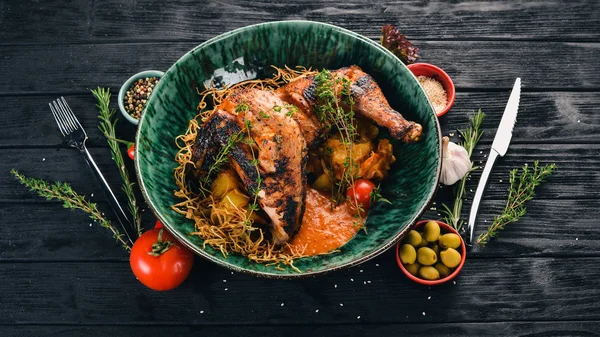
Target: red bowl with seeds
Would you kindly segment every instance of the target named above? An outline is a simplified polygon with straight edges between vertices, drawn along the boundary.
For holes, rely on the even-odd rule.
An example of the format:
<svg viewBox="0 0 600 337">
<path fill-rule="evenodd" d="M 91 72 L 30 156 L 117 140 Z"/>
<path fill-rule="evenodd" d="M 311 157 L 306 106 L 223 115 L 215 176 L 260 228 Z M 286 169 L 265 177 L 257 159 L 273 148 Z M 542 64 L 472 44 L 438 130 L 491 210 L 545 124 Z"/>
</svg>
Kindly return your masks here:
<svg viewBox="0 0 600 337">
<path fill-rule="evenodd" d="M 460 254 L 459 260 L 454 260 L 459 263 L 454 267 L 450 268 L 446 266 L 447 270 L 447 276 L 429 280 L 422 277 L 419 272 L 422 267 L 429 267 L 425 264 L 416 270 L 409 271 L 410 268 L 408 264 L 403 263 L 401 256 L 401 252 L 402 246 L 408 244 L 407 241 L 411 240 L 409 231 L 396 246 L 396 260 L 398 265 L 404 274 L 410 279 L 418 283 L 425 285 L 436 285 L 445 283 L 452 280 L 459 274 L 462 269 L 466 259 L 466 246 L 460 234 L 452 227 L 444 222 L 433 220 L 421 220 L 414 225 L 412 229 L 420 233 L 424 230 L 427 223 L 431 221 L 435 222 L 439 227 L 440 231 L 439 235 L 448 234 L 456 234 L 460 242 L 459 246 L 455 244 L 453 249 Z M 438 271 L 439 266 L 436 265 L 439 263 L 444 264 L 444 257 L 440 257 L 442 258 L 431 265 Z M 433 243 L 441 245 L 440 238 L 438 241 L 432 242 L 427 242 L 427 244 L 421 247 L 431 247 Z M 437 248 L 447 252 L 450 250 L 442 247 Z M 417 258 L 412 265 L 419 264 L 419 259 Z M 440 256 L 442 252 L 436 254 Z"/>
<path fill-rule="evenodd" d="M 436 113 L 437 117 L 440 117 L 447 113 L 452 106 L 455 100 L 456 94 L 454 83 L 448 74 L 440 68 L 434 65 L 426 63 L 415 63 L 407 66 L 410 71 L 415 75 L 424 89 Z M 439 84 L 441 84 L 446 97 L 445 103 L 443 101 L 443 95 L 440 91 Z M 424 75 L 424 78 L 419 77 Z M 429 79 L 435 80 L 433 81 L 427 79 Z"/>
<path fill-rule="evenodd" d="M 137 126 L 140 117 L 145 109 L 146 103 L 152 93 L 155 86 L 164 74 L 164 72 L 156 70 L 147 70 L 138 73 L 130 77 L 121 87 L 118 96 L 118 103 L 120 111 L 128 121 Z"/>
</svg>

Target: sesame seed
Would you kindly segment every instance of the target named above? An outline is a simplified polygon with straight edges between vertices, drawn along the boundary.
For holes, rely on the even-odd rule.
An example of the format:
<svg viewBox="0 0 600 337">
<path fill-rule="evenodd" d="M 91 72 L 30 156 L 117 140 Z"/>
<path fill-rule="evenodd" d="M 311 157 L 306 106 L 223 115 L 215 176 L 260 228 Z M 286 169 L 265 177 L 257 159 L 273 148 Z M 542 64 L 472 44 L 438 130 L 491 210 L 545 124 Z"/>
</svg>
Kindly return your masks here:
<svg viewBox="0 0 600 337">
<path fill-rule="evenodd" d="M 92 227 L 92 223 L 90 223 L 89 226 Z"/>
<path fill-rule="evenodd" d="M 456 284 L 456 281 L 453 281 L 453 284 Z"/>
<path fill-rule="evenodd" d="M 319 309 L 316 309 L 315 312 L 318 313 L 319 311 Z"/>
<path fill-rule="evenodd" d="M 226 283 L 228 281 L 225 279 L 224 278 L 222 282 Z"/>
<path fill-rule="evenodd" d="M 488 157 L 486 156 L 488 155 L 484 155 L 484 158 Z"/>
<path fill-rule="evenodd" d="M 361 315 L 357 316 L 357 319 L 360 319 L 361 316 L 359 316 Z"/>
<path fill-rule="evenodd" d="M 366 285 L 367 284 L 366 281 L 364 281 L 362 282 Z"/>
<path fill-rule="evenodd" d="M 501 179 L 498 181 L 501 183 L 504 181 Z"/>
<path fill-rule="evenodd" d="M 285 306 L 284 305 L 283 301 L 281 304 L 281 307 Z"/>
<path fill-rule="evenodd" d="M 376 263 L 376 267 L 379 267 L 379 265 L 380 264 Z"/>
<path fill-rule="evenodd" d="M 350 282 L 354 282 L 354 279 L 353 278 L 349 279 L 352 281 Z"/>
<path fill-rule="evenodd" d="M 364 271 L 361 269 L 360 272 L 361 273 Z"/>
<path fill-rule="evenodd" d="M 340 303 L 340 306 L 343 307 L 343 303 Z"/>
<path fill-rule="evenodd" d="M 46 159 L 47 158 L 43 158 L 42 161 L 45 161 Z"/>
<path fill-rule="evenodd" d="M 228 291 L 228 288 L 224 288 L 224 291 Z"/>
<path fill-rule="evenodd" d="M 370 284 L 372 282 L 369 280 L 366 282 Z"/>
<path fill-rule="evenodd" d="M 205 312 L 202 310 L 201 309 L 200 314 L 203 314 Z"/>
<path fill-rule="evenodd" d="M 424 312 L 422 312 L 422 315 L 425 316 L 427 314 Z"/>
<path fill-rule="evenodd" d="M 337 284 L 336 285 L 335 283 L 334 288 L 337 288 Z"/>
<path fill-rule="evenodd" d="M 89 196 L 93 197 L 95 195 L 93 193 Z"/>
<path fill-rule="evenodd" d="M 431 296 L 428 296 L 428 300 L 432 299 L 431 298 Z"/>
</svg>

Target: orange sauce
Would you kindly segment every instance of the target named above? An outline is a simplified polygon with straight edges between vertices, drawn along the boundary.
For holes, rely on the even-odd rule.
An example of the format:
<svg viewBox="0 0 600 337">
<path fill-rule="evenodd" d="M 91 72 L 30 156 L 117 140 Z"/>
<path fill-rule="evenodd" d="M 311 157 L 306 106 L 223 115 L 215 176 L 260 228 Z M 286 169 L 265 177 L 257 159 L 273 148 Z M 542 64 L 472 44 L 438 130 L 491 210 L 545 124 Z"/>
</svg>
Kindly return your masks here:
<svg viewBox="0 0 600 337">
<path fill-rule="evenodd" d="M 364 221 L 364 217 L 356 218 L 350 204 L 345 202 L 332 209 L 330 199 L 327 195 L 321 193 L 308 187 L 305 204 L 305 211 L 303 216 L 302 225 L 299 231 L 290 243 L 292 248 L 301 250 L 304 248 L 304 255 L 315 255 L 329 252 L 340 247 L 354 237 L 361 228 Z"/>
</svg>

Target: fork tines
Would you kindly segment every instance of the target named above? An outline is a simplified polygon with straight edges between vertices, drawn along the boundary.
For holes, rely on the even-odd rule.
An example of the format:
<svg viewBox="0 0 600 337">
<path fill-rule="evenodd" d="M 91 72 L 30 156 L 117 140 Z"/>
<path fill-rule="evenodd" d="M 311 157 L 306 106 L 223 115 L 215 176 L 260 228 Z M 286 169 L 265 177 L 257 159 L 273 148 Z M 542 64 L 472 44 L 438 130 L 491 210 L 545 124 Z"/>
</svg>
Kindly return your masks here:
<svg viewBox="0 0 600 337">
<path fill-rule="evenodd" d="M 66 136 L 79 128 L 83 129 L 65 99 L 61 95 L 61 98 L 49 103 L 50 108 L 60 130 L 63 136 Z"/>
</svg>

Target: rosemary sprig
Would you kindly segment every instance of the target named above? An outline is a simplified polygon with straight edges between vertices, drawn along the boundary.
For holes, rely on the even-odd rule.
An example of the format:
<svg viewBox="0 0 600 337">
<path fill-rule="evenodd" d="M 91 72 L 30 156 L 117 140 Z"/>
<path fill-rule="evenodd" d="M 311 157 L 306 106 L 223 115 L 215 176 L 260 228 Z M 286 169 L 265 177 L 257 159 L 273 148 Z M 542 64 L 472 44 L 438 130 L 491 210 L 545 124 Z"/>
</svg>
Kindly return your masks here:
<svg viewBox="0 0 600 337">
<path fill-rule="evenodd" d="M 79 209 L 89 214 L 89 217 L 98 223 L 103 227 L 111 231 L 114 239 L 121 244 L 126 251 L 131 249 L 129 244 L 122 234 L 104 216 L 98 209 L 96 204 L 89 201 L 83 196 L 74 191 L 68 183 L 60 182 L 56 182 L 50 185 L 46 180 L 26 177 L 14 169 L 10 171 L 21 183 L 48 200 L 56 199 L 63 201 L 63 207 L 70 209 Z"/>
<path fill-rule="evenodd" d="M 122 154 L 119 147 L 119 143 L 116 139 L 115 132 L 117 119 L 114 120 L 115 110 L 109 108 L 109 105 L 111 96 L 110 89 L 102 88 L 98 88 L 92 92 L 97 101 L 97 106 L 99 109 L 99 128 L 105 136 L 111 151 L 112 157 L 118 168 L 123 182 L 122 190 L 125 192 L 128 200 L 128 208 L 133 220 L 132 224 L 138 235 L 142 235 L 141 219 L 141 215 L 138 208 L 135 194 L 133 188 L 134 184 L 130 179 Z"/>
<path fill-rule="evenodd" d="M 452 208 L 443 203 L 441 211 L 444 215 L 443 221 L 455 228 L 456 230 L 460 230 L 465 222 L 461 218 L 462 207 L 463 203 L 463 196 L 466 191 L 466 182 L 472 172 L 478 168 L 471 160 L 471 167 L 468 173 L 458 182 L 454 184 L 453 193 L 455 199 Z M 480 108 L 477 113 L 472 118 L 470 127 L 464 130 L 457 130 L 465 140 L 457 144 L 465 148 L 470 158 L 475 147 L 483 134 L 480 128 L 485 115 Z"/>
<path fill-rule="evenodd" d="M 534 197 L 535 188 L 541 184 L 553 171 L 556 167 L 555 163 L 540 167 L 538 161 L 535 161 L 532 168 L 525 164 L 520 173 L 517 168 L 510 171 L 510 183 L 508 200 L 504 209 L 500 215 L 495 217 L 493 222 L 485 233 L 478 235 L 477 244 L 484 246 L 490 239 L 498 236 L 500 230 L 504 229 L 507 224 L 515 222 L 526 213 L 525 203 Z"/>
</svg>

